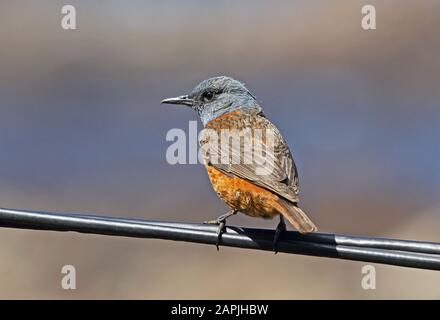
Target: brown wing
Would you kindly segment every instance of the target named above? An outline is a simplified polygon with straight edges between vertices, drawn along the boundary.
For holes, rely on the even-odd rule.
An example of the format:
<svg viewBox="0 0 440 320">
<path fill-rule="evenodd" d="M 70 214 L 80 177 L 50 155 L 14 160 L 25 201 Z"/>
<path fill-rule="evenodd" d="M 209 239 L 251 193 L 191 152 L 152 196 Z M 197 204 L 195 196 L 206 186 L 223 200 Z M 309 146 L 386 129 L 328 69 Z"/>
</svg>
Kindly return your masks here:
<svg viewBox="0 0 440 320">
<path fill-rule="evenodd" d="M 292 202 L 298 202 L 298 176 L 296 167 L 288 147 L 277 128 L 261 114 L 252 114 L 240 112 L 234 112 L 211 121 L 206 125 L 206 129 L 212 129 L 217 133 L 218 141 L 214 143 L 215 139 L 211 137 L 203 137 L 200 141 L 201 146 L 208 154 L 208 164 L 213 166 L 224 173 L 229 175 L 233 175 L 250 181 L 256 185 L 263 187 Z M 228 143 L 230 157 L 226 162 L 222 157 L 222 149 L 221 138 L 223 129 L 227 129 L 231 132 L 233 137 L 240 136 L 240 143 Z M 258 143 L 262 144 L 263 152 L 256 152 L 255 147 Z M 257 136 L 255 129 L 260 129 L 261 134 Z M 268 138 L 267 132 L 271 132 L 273 139 Z M 251 153 L 245 152 L 251 148 Z M 240 159 L 236 162 L 232 159 Z"/>
</svg>

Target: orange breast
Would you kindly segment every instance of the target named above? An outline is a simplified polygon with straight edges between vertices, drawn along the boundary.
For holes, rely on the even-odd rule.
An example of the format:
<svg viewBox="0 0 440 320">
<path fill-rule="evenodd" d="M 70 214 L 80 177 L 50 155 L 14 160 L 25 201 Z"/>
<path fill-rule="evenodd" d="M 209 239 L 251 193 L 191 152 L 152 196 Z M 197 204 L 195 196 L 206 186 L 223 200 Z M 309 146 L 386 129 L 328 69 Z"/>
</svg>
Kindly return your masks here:
<svg viewBox="0 0 440 320">
<path fill-rule="evenodd" d="M 248 181 L 234 176 L 229 176 L 212 167 L 214 166 L 206 166 L 208 175 L 214 189 L 220 198 L 228 204 L 232 209 L 237 210 L 251 216 L 256 217 L 271 218 L 280 213 L 276 208 L 279 208 L 278 200 L 278 196 L 265 189 L 255 185 Z"/>
<path fill-rule="evenodd" d="M 240 115 L 241 113 L 241 111 L 240 110 L 236 110 L 224 114 L 210 121 L 206 124 L 206 127 L 210 127 L 214 125 L 212 124 L 219 123 L 220 123 L 228 118 L 233 118 Z M 214 126 L 215 128 L 215 125 Z"/>
</svg>

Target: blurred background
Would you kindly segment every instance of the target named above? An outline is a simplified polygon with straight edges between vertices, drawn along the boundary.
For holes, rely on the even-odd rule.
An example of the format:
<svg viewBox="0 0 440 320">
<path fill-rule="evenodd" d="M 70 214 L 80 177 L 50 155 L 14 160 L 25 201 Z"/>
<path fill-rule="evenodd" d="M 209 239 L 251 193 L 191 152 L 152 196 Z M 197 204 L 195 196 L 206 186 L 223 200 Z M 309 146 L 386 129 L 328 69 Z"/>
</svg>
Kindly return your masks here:
<svg viewBox="0 0 440 320">
<path fill-rule="evenodd" d="M 167 130 L 174 128 L 188 129 L 188 121 L 197 119 L 190 109 L 159 105 L 163 98 L 184 94 L 201 80 L 216 75 L 229 75 L 245 82 L 263 105 L 266 115 L 280 128 L 291 148 L 300 171 L 302 203 L 322 232 L 440 241 L 440 87 L 440 3 L 436 1 L 288 1 L 274 3 L 266 1 L 103 1 L 3 0 L 0 4 L 0 207 L 69 212 L 80 212 L 170 220 L 201 221 L 218 216 L 228 210 L 211 189 L 202 165 L 169 165 L 165 160 Z M 77 234 L 0 229 L 0 298 L 88 298 L 253 299 L 359 298 L 363 299 L 440 298 L 440 273 L 377 265 L 377 290 L 364 291 L 361 286 L 363 263 L 224 248 L 217 252 L 215 247 L 157 240 L 142 240 Z M 76 6 L 78 30 L 68 31 L 61 29 L 61 8 L 65 3 Z M 374 4 L 377 11 L 377 31 L 361 30 L 361 7 L 366 4 Z M 77 269 L 77 290 L 61 290 L 61 268 L 70 263 Z M 230 224 L 274 228 L 277 222 L 237 216 Z"/>
</svg>

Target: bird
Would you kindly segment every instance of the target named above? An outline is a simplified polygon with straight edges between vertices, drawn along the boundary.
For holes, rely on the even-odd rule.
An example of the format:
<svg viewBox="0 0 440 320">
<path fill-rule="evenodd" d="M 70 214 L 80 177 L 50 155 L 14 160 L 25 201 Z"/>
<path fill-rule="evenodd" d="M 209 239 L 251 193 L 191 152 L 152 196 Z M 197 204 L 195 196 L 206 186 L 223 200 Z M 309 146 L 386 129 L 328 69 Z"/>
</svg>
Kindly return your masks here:
<svg viewBox="0 0 440 320">
<path fill-rule="evenodd" d="M 161 103 L 187 106 L 196 111 L 208 135 L 199 134 L 199 147 L 206 151 L 204 163 L 208 176 L 213 188 L 219 197 L 230 207 L 230 211 L 207 223 L 218 225 L 216 246 L 218 250 L 226 225 L 226 219 L 240 212 L 252 217 L 258 217 L 269 219 L 279 216 L 279 222 L 276 228 L 273 241 L 274 251 L 277 252 L 277 244 L 281 235 L 286 229 L 285 219 L 300 233 L 305 234 L 317 231 L 317 227 L 299 206 L 299 182 L 298 171 L 288 145 L 275 125 L 268 120 L 256 98 L 246 87 L 244 83 L 227 76 L 215 76 L 201 82 L 188 94 L 162 100 Z M 225 130 L 241 138 L 239 145 L 225 146 L 229 151 L 226 158 L 222 158 L 223 141 L 219 138 Z M 253 152 L 250 158 L 243 157 L 243 150 L 247 147 Z M 256 142 L 260 143 L 265 152 L 256 152 Z M 269 140 L 269 135 L 263 136 L 262 131 L 271 133 L 272 137 Z M 240 160 L 235 162 L 230 159 L 237 155 Z M 259 139 L 255 133 L 260 129 Z"/>
</svg>

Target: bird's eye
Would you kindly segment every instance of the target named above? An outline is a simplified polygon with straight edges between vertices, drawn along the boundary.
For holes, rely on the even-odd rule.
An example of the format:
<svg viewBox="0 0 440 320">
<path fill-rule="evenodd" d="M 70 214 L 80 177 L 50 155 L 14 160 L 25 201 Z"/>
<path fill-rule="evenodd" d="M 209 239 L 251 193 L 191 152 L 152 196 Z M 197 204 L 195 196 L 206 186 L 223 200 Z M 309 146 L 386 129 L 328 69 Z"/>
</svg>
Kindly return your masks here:
<svg viewBox="0 0 440 320">
<path fill-rule="evenodd" d="M 215 91 L 207 91 L 203 93 L 203 98 L 205 101 L 209 101 L 213 99 L 215 93 L 213 92 Z"/>
</svg>

